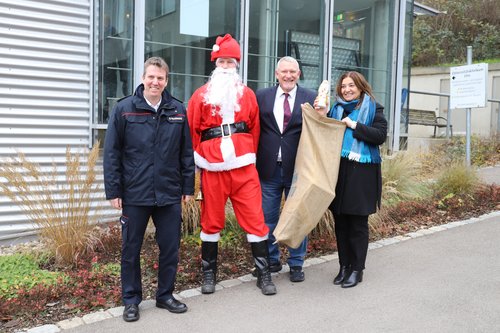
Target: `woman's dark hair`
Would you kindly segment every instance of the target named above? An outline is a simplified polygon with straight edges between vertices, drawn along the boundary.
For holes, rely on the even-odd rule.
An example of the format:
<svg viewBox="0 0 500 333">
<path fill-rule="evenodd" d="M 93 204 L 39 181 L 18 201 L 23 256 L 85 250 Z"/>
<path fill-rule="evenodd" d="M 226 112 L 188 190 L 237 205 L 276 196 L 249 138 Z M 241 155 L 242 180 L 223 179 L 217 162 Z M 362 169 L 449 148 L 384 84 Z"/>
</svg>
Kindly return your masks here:
<svg viewBox="0 0 500 333">
<path fill-rule="evenodd" d="M 359 104 L 361 103 L 363 99 L 365 94 L 367 94 L 374 100 L 376 99 L 373 95 L 372 89 L 369 83 L 361 73 L 354 71 L 349 71 L 340 76 L 337 83 L 336 89 L 336 93 L 338 97 L 342 97 L 342 91 L 341 93 L 342 85 L 342 81 L 346 78 L 351 78 L 356 86 L 361 92 Z"/>
</svg>

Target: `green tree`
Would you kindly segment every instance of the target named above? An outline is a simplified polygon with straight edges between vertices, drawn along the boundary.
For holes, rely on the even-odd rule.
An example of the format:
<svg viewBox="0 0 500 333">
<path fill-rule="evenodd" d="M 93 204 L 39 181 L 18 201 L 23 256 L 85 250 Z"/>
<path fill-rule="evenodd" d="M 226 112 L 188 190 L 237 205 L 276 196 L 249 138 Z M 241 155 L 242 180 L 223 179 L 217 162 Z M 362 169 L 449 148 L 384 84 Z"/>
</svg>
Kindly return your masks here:
<svg viewBox="0 0 500 333">
<path fill-rule="evenodd" d="M 500 58 L 500 7 L 497 0 L 481 0 L 477 1 L 463 0 L 425 0 L 421 3 L 439 10 L 444 13 L 437 16 L 421 16 L 414 19 L 413 32 L 413 43 L 412 62 L 414 66 L 426 66 L 447 63 L 463 63 L 466 59 L 466 46 L 473 46 L 474 60 L 482 60 Z"/>
</svg>

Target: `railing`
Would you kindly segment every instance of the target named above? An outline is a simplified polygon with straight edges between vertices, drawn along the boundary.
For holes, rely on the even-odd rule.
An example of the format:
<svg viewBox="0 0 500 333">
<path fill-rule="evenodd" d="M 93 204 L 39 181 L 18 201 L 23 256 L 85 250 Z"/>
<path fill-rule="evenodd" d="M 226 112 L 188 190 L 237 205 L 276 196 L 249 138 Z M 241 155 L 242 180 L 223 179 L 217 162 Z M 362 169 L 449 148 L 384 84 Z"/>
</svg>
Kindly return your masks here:
<svg viewBox="0 0 500 333">
<path fill-rule="evenodd" d="M 446 138 L 449 138 L 450 133 L 451 119 L 450 98 L 450 94 L 445 93 L 441 93 L 427 92 L 421 91 L 409 90 L 410 93 L 418 94 L 435 96 L 442 97 L 446 97 L 448 101 L 448 114 L 446 118 L 447 119 L 446 134 Z M 487 99 L 488 102 L 497 103 L 499 103 L 499 108 L 500 106 L 500 99 Z M 500 117 L 499 115 L 497 122 L 497 133 L 500 133 Z"/>
</svg>

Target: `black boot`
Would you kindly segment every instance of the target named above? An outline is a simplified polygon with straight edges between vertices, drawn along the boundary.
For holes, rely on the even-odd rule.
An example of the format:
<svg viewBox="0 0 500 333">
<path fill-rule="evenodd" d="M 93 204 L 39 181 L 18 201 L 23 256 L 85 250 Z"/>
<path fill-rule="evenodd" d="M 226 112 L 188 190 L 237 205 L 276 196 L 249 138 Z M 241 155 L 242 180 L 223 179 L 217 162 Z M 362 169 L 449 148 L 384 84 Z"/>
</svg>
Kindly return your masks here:
<svg viewBox="0 0 500 333">
<path fill-rule="evenodd" d="M 334 285 L 338 285 L 342 284 L 347 277 L 347 276 L 349 272 L 349 267 L 347 266 L 340 266 L 340 268 L 339 272 L 335 278 L 334 277 L 333 283 Z"/>
<path fill-rule="evenodd" d="M 264 295 L 273 295 L 277 293 L 276 288 L 272 281 L 271 274 L 269 270 L 269 253 L 267 243 L 267 241 L 262 241 L 260 242 L 252 242 L 251 247 L 258 275 L 257 278 L 257 285 L 261 290 Z"/>
<path fill-rule="evenodd" d="M 341 286 L 342 288 L 346 288 L 355 287 L 358 283 L 362 282 L 363 275 L 363 271 L 362 270 L 358 271 L 353 270 L 343 282 Z"/>
<path fill-rule="evenodd" d="M 214 293 L 215 289 L 217 268 L 218 242 L 202 242 L 202 268 L 203 280 L 202 284 L 201 289 L 202 294 L 207 294 Z"/>
</svg>

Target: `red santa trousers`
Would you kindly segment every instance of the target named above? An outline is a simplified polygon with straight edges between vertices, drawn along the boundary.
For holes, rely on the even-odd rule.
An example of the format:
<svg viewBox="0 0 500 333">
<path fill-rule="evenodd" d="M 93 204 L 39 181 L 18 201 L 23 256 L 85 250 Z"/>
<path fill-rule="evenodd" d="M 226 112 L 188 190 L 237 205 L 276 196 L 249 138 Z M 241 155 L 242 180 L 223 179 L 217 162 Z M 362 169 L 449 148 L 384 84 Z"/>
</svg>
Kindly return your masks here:
<svg viewBox="0 0 500 333">
<path fill-rule="evenodd" d="M 201 202 L 201 222 L 202 232 L 206 234 L 217 234 L 225 227 L 225 204 L 230 197 L 237 220 L 239 224 L 247 234 L 262 237 L 268 237 L 269 229 L 265 223 L 262 207 L 262 200 L 260 184 L 257 171 L 254 163 L 246 166 L 226 171 L 213 172 L 203 169 L 201 177 L 203 194 L 203 199 Z"/>
</svg>

